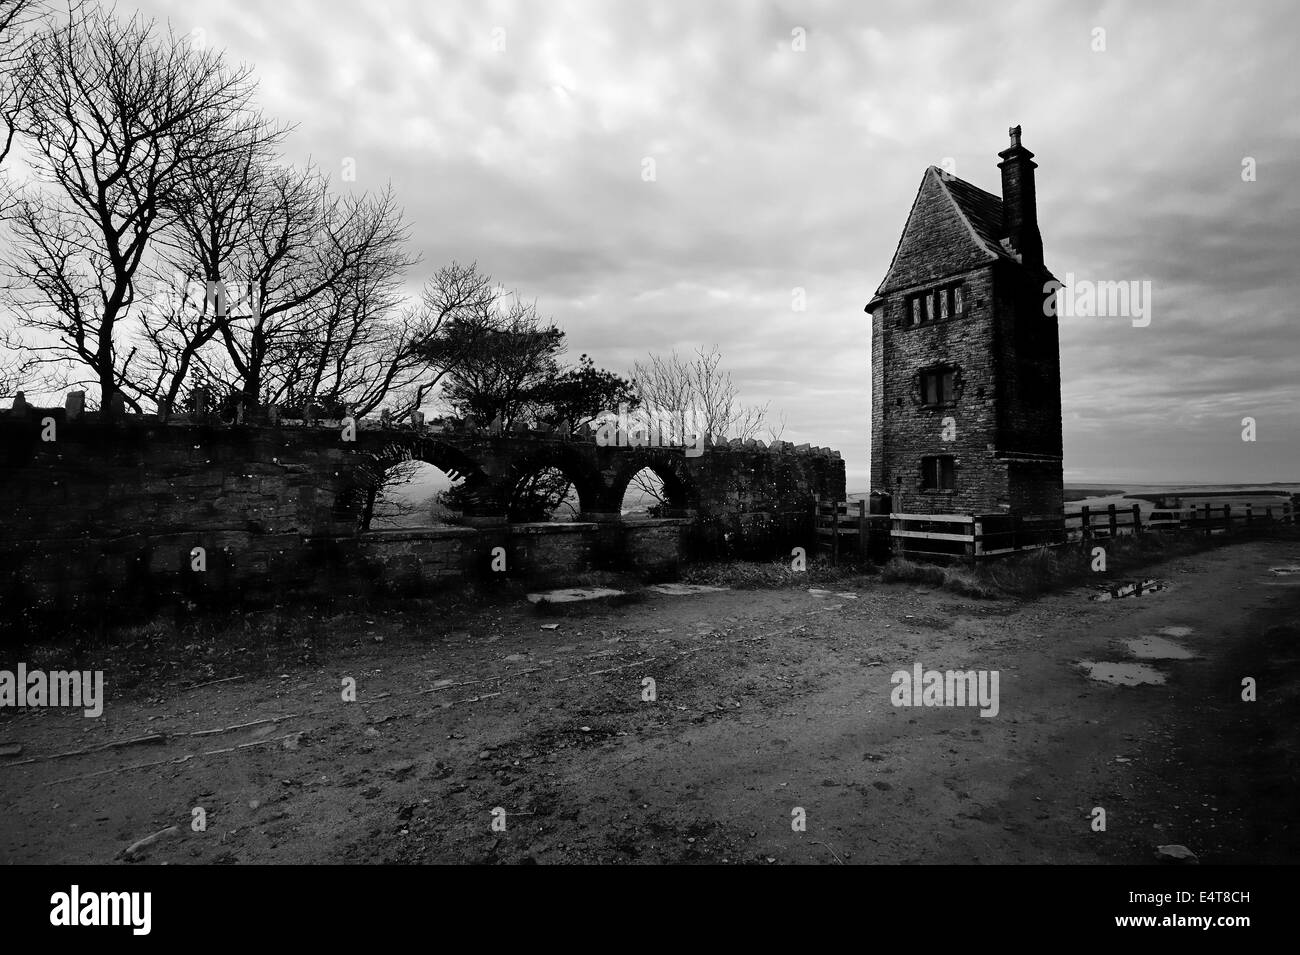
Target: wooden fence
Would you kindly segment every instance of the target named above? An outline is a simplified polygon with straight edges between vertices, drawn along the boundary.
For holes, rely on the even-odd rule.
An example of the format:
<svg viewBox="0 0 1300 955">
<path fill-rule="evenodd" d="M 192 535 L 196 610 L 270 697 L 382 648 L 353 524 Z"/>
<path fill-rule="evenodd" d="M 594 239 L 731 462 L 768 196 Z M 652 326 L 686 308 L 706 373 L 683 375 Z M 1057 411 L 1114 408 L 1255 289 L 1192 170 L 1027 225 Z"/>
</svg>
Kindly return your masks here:
<svg viewBox="0 0 1300 955">
<path fill-rule="evenodd" d="M 1110 505 L 1104 511 L 1084 507 L 1077 513 L 1049 516 L 925 514 L 890 513 L 889 518 L 893 553 L 932 560 L 991 557 L 1036 548 L 1170 530 L 1191 530 L 1211 534 L 1264 532 L 1280 524 L 1295 524 L 1297 515 L 1289 502 L 1258 509 L 1248 504 L 1234 511 L 1230 505 L 1190 507 L 1179 511 L 1153 511 L 1144 517 L 1136 503 L 1127 509 Z"/>
<path fill-rule="evenodd" d="M 890 521 L 888 515 L 868 513 L 866 500 L 834 501 L 815 497 L 813 507 L 813 526 L 818 551 L 829 555 L 833 563 L 838 563 L 841 556 L 851 555 L 887 559 L 890 547 Z"/>
</svg>

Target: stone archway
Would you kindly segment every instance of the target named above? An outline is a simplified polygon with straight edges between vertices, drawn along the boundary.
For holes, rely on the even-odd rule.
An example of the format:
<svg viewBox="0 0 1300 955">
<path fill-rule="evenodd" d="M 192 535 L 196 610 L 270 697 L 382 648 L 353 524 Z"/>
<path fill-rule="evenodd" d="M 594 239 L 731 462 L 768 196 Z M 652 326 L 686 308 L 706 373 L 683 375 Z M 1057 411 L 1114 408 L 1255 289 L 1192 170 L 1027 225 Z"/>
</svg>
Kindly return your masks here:
<svg viewBox="0 0 1300 955">
<path fill-rule="evenodd" d="M 662 483 L 663 511 L 661 517 L 688 517 L 699 508 L 699 493 L 697 485 L 680 452 L 673 449 L 664 449 L 640 452 L 629 455 L 626 461 L 622 462 L 609 481 L 607 502 L 610 509 L 619 513 L 630 483 L 643 471 L 651 471 Z"/>
<path fill-rule="evenodd" d="M 397 439 L 362 452 L 354 460 L 348 482 L 334 503 L 334 516 L 351 518 L 362 530 L 370 527 L 376 500 L 394 469 L 404 461 L 417 461 L 431 465 L 452 479 L 461 481 L 462 512 L 469 523 L 483 516 L 494 517 L 500 510 L 490 480 L 480 464 L 455 445 L 426 437 L 412 436 Z"/>
<path fill-rule="evenodd" d="M 563 477 L 571 487 L 576 500 L 576 517 L 582 520 L 596 520 L 609 519 L 602 509 L 607 495 L 600 476 L 575 447 L 566 445 L 556 445 L 537 449 L 519 459 L 512 461 L 499 482 L 495 482 L 495 501 L 508 519 L 524 521 L 542 519 L 536 514 L 520 513 L 521 504 L 517 496 L 521 489 L 543 472 L 553 472 Z"/>
<path fill-rule="evenodd" d="M 461 481 L 458 495 L 463 515 L 471 522 L 478 519 L 496 517 L 500 512 L 500 506 L 490 479 L 481 463 L 469 455 L 459 446 L 440 440 L 422 438 L 410 445 L 410 454 L 414 458 L 438 468 L 454 480 Z"/>
</svg>

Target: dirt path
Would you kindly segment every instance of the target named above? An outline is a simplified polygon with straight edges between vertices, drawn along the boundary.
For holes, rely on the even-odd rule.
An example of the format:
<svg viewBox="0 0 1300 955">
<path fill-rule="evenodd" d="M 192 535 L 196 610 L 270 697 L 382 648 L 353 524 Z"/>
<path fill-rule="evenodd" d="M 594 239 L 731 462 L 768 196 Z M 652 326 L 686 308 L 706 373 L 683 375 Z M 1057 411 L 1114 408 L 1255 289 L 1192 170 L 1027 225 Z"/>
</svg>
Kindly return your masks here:
<svg viewBox="0 0 1300 955">
<path fill-rule="evenodd" d="M 22 760 L 157 733 L 167 739 L 55 760 L 0 765 L 0 860 L 8 862 L 107 862 L 144 834 L 181 826 L 140 855 L 151 862 L 331 862 L 392 861 L 553 862 L 1144 862 L 1160 843 L 1183 843 L 1207 862 L 1297 862 L 1295 705 L 1300 695 L 1300 576 L 1275 576 L 1269 568 L 1300 563 L 1295 544 L 1239 544 L 1151 569 L 1172 587 L 1152 596 L 1095 603 L 1081 589 L 1026 604 L 969 600 L 926 589 L 867 581 L 838 597 L 795 590 L 729 591 L 540 615 L 528 606 L 493 608 L 474 618 L 421 620 L 416 613 L 336 618 L 318 624 L 357 637 L 323 667 L 299 666 L 268 677 L 113 698 L 98 721 L 52 710 L 0 716 L 0 740 L 23 743 Z M 999 713 L 983 719 L 973 707 L 893 707 L 890 676 L 919 662 L 927 669 L 998 670 Z M 1195 659 L 1155 662 L 1165 685 L 1113 686 L 1087 679 L 1077 660 L 1130 660 L 1121 642 L 1172 627 Z M 1240 701 L 1242 676 L 1258 680 L 1260 702 Z M 212 735 L 181 735 L 273 718 L 279 720 Z M 357 680 L 357 703 L 339 699 L 344 677 Z M 1106 809 L 1106 832 L 1091 831 L 1093 807 Z M 195 806 L 206 812 L 206 832 L 189 828 Z M 505 809 L 506 831 L 492 830 L 494 807 Z M 791 830 L 794 810 L 806 813 L 806 832 Z M 642 701 L 646 677 L 655 680 L 656 701 Z"/>
</svg>

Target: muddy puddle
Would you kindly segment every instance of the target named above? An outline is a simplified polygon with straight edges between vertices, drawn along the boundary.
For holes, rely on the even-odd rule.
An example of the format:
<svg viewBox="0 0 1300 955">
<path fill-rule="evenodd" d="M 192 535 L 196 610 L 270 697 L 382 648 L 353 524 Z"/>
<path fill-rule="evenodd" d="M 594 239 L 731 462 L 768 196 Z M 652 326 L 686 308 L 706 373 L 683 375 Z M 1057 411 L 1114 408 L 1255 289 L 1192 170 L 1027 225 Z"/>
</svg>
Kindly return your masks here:
<svg viewBox="0 0 1300 955">
<path fill-rule="evenodd" d="M 657 584 L 647 588 L 651 591 L 670 596 L 685 596 L 698 594 L 722 592 L 729 588 L 704 585 L 678 583 Z"/>
<path fill-rule="evenodd" d="M 1160 660 L 1178 660 L 1193 659 L 1196 655 L 1186 648 L 1162 636 L 1144 636 L 1126 641 L 1125 645 L 1131 654 L 1139 659 Z"/>
<path fill-rule="evenodd" d="M 1079 665 L 1090 679 L 1113 685 L 1133 686 L 1140 685 L 1163 685 L 1166 681 L 1166 675 L 1151 666 L 1138 663 L 1079 661 Z"/>
<path fill-rule="evenodd" d="M 527 594 L 528 601 L 535 604 L 543 601 L 550 604 L 578 602 L 602 599 L 622 595 L 625 591 L 607 588 L 569 588 Z"/>
</svg>

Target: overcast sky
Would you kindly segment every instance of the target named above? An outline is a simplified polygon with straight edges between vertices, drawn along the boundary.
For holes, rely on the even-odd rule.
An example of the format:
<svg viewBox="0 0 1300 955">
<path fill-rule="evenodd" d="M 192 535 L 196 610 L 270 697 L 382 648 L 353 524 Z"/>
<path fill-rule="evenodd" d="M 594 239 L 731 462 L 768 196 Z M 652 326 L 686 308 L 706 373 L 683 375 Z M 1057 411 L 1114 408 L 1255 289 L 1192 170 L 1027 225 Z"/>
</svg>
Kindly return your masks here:
<svg viewBox="0 0 1300 955">
<path fill-rule="evenodd" d="M 588 351 L 601 366 L 625 373 L 644 354 L 718 344 L 747 399 L 786 413 L 786 439 L 841 449 L 852 491 L 867 488 L 869 425 L 869 328 L 863 307 L 881 282 L 925 167 L 948 163 L 958 176 L 1000 194 L 997 155 L 1014 123 L 1037 156 L 1039 215 L 1048 266 L 1060 277 L 1152 281 L 1153 309 L 1147 328 L 1120 317 L 1062 320 L 1066 481 L 1300 481 L 1300 332 L 1296 310 L 1300 245 L 1300 72 L 1296 65 L 1300 10 L 1295 3 L 1221 2 L 724 3 L 708 0 L 599 3 L 359 0 L 122 0 L 119 10 L 138 7 L 256 67 L 265 112 L 298 125 L 289 153 L 337 171 L 352 157 L 362 189 L 393 183 L 406 209 L 423 262 L 411 284 L 450 259 L 470 260 L 532 298 L 568 332 L 571 358 Z M 1257 420 L 1257 442 L 1240 440 L 1245 415 Z M 791 307 L 794 288 L 806 288 L 806 311 Z M 1246 156 L 1256 162 L 1257 182 L 1241 178 Z M 643 179 L 646 158 L 654 159 L 654 182 Z"/>
</svg>

